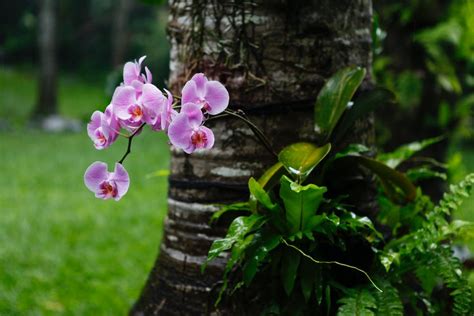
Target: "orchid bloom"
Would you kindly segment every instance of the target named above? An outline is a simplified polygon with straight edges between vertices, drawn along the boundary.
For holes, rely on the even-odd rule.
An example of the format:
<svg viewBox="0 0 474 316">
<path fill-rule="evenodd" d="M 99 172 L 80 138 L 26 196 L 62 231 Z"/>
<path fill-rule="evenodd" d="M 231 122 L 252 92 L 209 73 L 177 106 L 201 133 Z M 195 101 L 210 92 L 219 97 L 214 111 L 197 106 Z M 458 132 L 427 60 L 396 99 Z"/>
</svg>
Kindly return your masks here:
<svg viewBox="0 0 474 316">
<path fill-rule="evenodd" d="M 114 172 L 107 172 L 107 163 L 96 161 L 88 167 L 84 175 L 84 182 L 87 188 L 94 193 L 96 197 L 106 200 L 112 198 L 117 201 L 121 199 L 121 197 L 127 193 L 129 186 L 129 176 L 126 170 L 120 163 L 116 163 L 115 166 Z"/>
<path fill-rule="evenodd" d="M 141 65 L 146 56 L 142 56 L 138 61 L 132 62 L 128 62 L 124 65 L 123 74 L 123 80 L 124 85 L 128 85 L 134 87 L 137 92 L 141 92 L 143 85 L 147 83 L 151 83 L 152 79 L 152 74 L 146 66 L 145 69 L 146 75 L 141 73 Z"/>
<path fill-rule="evenodd" d="M 112 111 L 110 104 L 106 109 L 104 113 L 97 111 L 94 112 L 91 117 L 91 122 L 87 124 L 87 131 L 89 136 L 92 140 L 96 149 L 100 150 L 108 147 L 117 139 L 120 126 Z"/>
<path fill-rule="evenodd" d="M 151 84 L 145 84 L 143 87 L 142 94 L 140 98 L 140 102 L 143 106 L 145 122 L 153 127 L 161 121 L 161 115 L 167 105 L 168 100 L 159 89 L 155 86 Z"/>
<path fill-rule="evenodd" d="M 204 117 L 200 105 L 192 103 L 187 103 L 182 106 L 181 112 L 171 121 L 168 130 L 168 135 L 171 142 L 175 147 L 180 148 L 189 154 L 195 151 L 195 150 L 212 148 L 214 144 L 214 134 L 210 129 L 202 125 Z"/>
<path fill-rule="evenodd" d="M 119 120 L 126 126 L 134 128 L 139 126 L 144 122 L 151 125 L 155 124 L 157 119 L 160 114 L 160 110 L 165 107 L 166 99 L 160 90 L 150 83 L 145 83 L 142 88 L 142 92 L 139 96 L 132 86 L 121 86 L 117 87 L 112 98 L 113 111 Z"/>
<path fill-rule="evenodd" d="M 167 130 L 171 122 L 176 116 L 178 113 L 177 111 L 173 109 L 173 96 L 169 90 L 163 89 L 166 91 L 167 95 L 167 100 L 162 104 L 163 106 L 160 110 L 160 114 L 157 118 L 157 119 L 155 123 L 152 127 L 153 130 L 158 131 L 163 130 Z"/>
<path fill-rule="evenodd" d="M 201 73 L 197 73 L 185 85 L 182 90 L 182 103 L 194 103 L 198 105 L 211 115 L 215 115 L 221 113 L 226 109 L 229 103 L 229 93 L 222 83 L 218 81 L 210 81 Z"/>
</svg>

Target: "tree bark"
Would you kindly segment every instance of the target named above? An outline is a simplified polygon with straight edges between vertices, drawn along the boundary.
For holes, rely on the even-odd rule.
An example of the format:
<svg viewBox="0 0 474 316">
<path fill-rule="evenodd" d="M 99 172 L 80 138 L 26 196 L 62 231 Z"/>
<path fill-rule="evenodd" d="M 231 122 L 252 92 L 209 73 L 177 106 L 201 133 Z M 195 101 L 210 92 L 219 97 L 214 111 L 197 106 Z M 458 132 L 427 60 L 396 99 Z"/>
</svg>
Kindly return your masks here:
<svg viewBox="0 0 474 316">
<path fill-rule="evenodd" d="M 35 116 L 45 116 L 57 113 L 57 75 L 56 52 L 56 36 L 55 32 L 56 22 L 56 0 L 41 0 L 40 5 L 38 37 L 39 45 L 40 71 L 39 69 L 39 92 L 38 99 L 34 113 Z"/>
<path fill-rule="evenodd" d="M 171 42 L 170 87 L 174 93 L 179 93 L 185 82 L 196 72 L 204 72 L 208 77 L 223 82 L 230 92 L 232 109 L 242 109 L 268 135 L 276 151 L 293 141 L 304 140 L 313 141 L 315 137 L 312 126 L 314 100 L 325 79 L 346 65 L 357 65 L 369 68 L 371 61 L 371 0 L 269 1 L 260 0 L 248 1 L 170 1 L 169 33 Z M 203 275 L 200 270 L 212 241 L 224 234 L 226 226 L 208 226 L 209 218 L 219 208 L 213 204 L 244 200 L 248 197 L 247 184 L 249 176 L 260 176 L 265 168 L 275 163 L 275 158 L 262 146 L 245 125 L 233 119 L 214 120 L 210 125 L 216 136 L 215 146 L 212 150 L 188 155 L 172 148 L 171 170 L 168 202 L 169 212 L 165 224 L 164 237 L 158 258 L 139 299 L 131 310 L 130 315 L 236 315 L 229 306 L 222 306 L 217 310 L 212 308 L 214 297 L 210 294 L 222 277 L 223 259 L 211 263 Z M 372 119 L 370 117 L 358 123 L 348 142 L 359 141 L 369 145 L 373 143 Z"/>
</svg>

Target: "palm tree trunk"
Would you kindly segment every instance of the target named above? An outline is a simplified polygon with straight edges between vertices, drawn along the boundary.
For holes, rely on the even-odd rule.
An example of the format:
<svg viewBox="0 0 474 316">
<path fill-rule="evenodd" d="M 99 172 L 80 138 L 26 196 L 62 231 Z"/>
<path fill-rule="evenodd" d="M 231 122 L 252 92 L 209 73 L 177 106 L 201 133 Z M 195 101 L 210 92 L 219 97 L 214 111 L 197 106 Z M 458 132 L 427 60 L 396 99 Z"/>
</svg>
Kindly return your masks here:
<svg viewBox="0 0 474 316">
<path fill-rule="evenodd" d="M 312 124 L 312 108 L 315 98 L 325 79 L 340 68 L 354 64 L 369 68 L 371 61 L 371 0 L 269 1 L 260 0 L 248 1 L 189 0 L 185 1 L 171 1 L 169 31 L 171 41 L 170 86 L 174 93 L 179 93 L 185 82 L 196 72 L 203 72 L 208 76 L 224 83 L 231 94 L 231 108 L 242 109 L 269 136 L 276 151 L 295 140 L 315 140 Z M 213 150 L 191 155 L 173 149 L 172 156 L 168 206 L 169 210 L 159 256 L 138 301 L 131 310 L 131 315 L 225 315 L 234 314 L 228 305 L 216 310 L 211 309 L 213 298 L 210 293 L 222 276 L 224 260 L 213 262 L 202 275 L 200 269 L 212 241 L 223 235 L 225 227 L 208 226 L 209 218 L 218 208 L 212 204 L 244 200 L 248 194 L 246 186 L 249 176 L 259 176 L 264 169 L 275 162 L 274 156 L 265 150 L 247 127 L 233 119 L 215 120 L 212 126 L 217 138 Z M 351 138 L 369 144 L 373 143 L 373 132 L 371 118 L 359 122 Z"/>
</svg>

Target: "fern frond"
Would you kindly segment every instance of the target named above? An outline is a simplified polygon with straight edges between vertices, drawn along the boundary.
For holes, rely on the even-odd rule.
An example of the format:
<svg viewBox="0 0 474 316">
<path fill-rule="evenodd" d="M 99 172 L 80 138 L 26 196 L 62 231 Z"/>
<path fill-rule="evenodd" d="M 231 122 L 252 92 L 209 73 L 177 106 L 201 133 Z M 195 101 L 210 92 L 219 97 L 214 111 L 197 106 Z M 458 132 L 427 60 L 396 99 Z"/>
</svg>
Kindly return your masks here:
<svg viewBox="0 0 474 316">
<path fill-rule="evenodd" d="M 398 290 L 394 287 L 387 281 L 386 281 L 381 284 L 383 292 L 379 292 L 375 293 L 375 295 L 377 302 L 377 307 L 376 316 L 403 316 L 403 305 L 399 296 Z"/>
<path fill-rule="evenodd" d="M 450 192 L 445 193 L 442 199 L 439 203 L 434 210 L 435 213 L 444 213 L 449 215 L 460 207 L 465 198 L 469 197 L 470 192 L 474 184 L 474 173 L 470 173 L 472 174 L 467 175 L 464 180 L 455 185 L 450 185 Z"/>
<path fill-rule="evenodd" d="M 471 288 L 462 274 L 462 267 L 458 258 L 454 257 L 452 251 L 449 247 L 444 246 L 438 251 L 433 253 L 433 263 L 435 268 L 438 272 L 447 288 L 452 290 L 450 294 L 453 298 L 453 315 L 470 315 L 472 304 Z"/>
<path fill-rule="evenodd" d="M 340 305 L 337 312 L 337 316 L 375 316 L 374 312 L 377 307 L 375 299 L 368 289 L 353 289 L 347 292 L 347 295 L 339 300 L 338 303 L 342 305 Z"/>
</svg>

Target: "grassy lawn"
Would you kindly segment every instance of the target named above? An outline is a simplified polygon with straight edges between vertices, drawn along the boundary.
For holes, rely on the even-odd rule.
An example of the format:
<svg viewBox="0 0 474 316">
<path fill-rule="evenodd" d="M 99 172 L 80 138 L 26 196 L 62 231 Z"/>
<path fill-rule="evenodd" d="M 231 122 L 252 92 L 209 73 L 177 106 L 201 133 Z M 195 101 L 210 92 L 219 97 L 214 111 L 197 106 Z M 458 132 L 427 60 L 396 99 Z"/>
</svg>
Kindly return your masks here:
<svg viewBox="0 0 474 316">
<path fill-rule="evenodd" d="M 95 160 L 103 160 L 111 164 L 119 158 L 125 149 L 125 140 L 120 141 L 108 150 L 96 151 L 85 133 L 56 135 L 18 129 L 11 132 L 0 133 L 0 272 L 0 315 L 45 315 L 56 314 L 79 315 L 124 315 L 138 295 L 157 254 L 166 207 L 167 182 L 165 177 L 149 177 L 154 171 L 168 168 L 169 154 L 167 143 L 163 135 L 146 130 L 134 140 L 133 154 L 128 157 L 125 165 L 132 180 L 129 192 L 120 202 L 98 200 L 84 187 L 82 177 L 87 166 Z M 35 87 L 34 78 L 26 73 L 1 70 L 0 75 L 0 117 L 10 119 L 16 126 L 25 121 L 33 103 Z M 92 87 L 76 78 L 61 78 L 61 111 L 72 117 L 82 117 L 89 114 L 93 109 L 102 107 L 104 95 L 100 87 Z"/>
</svg>

